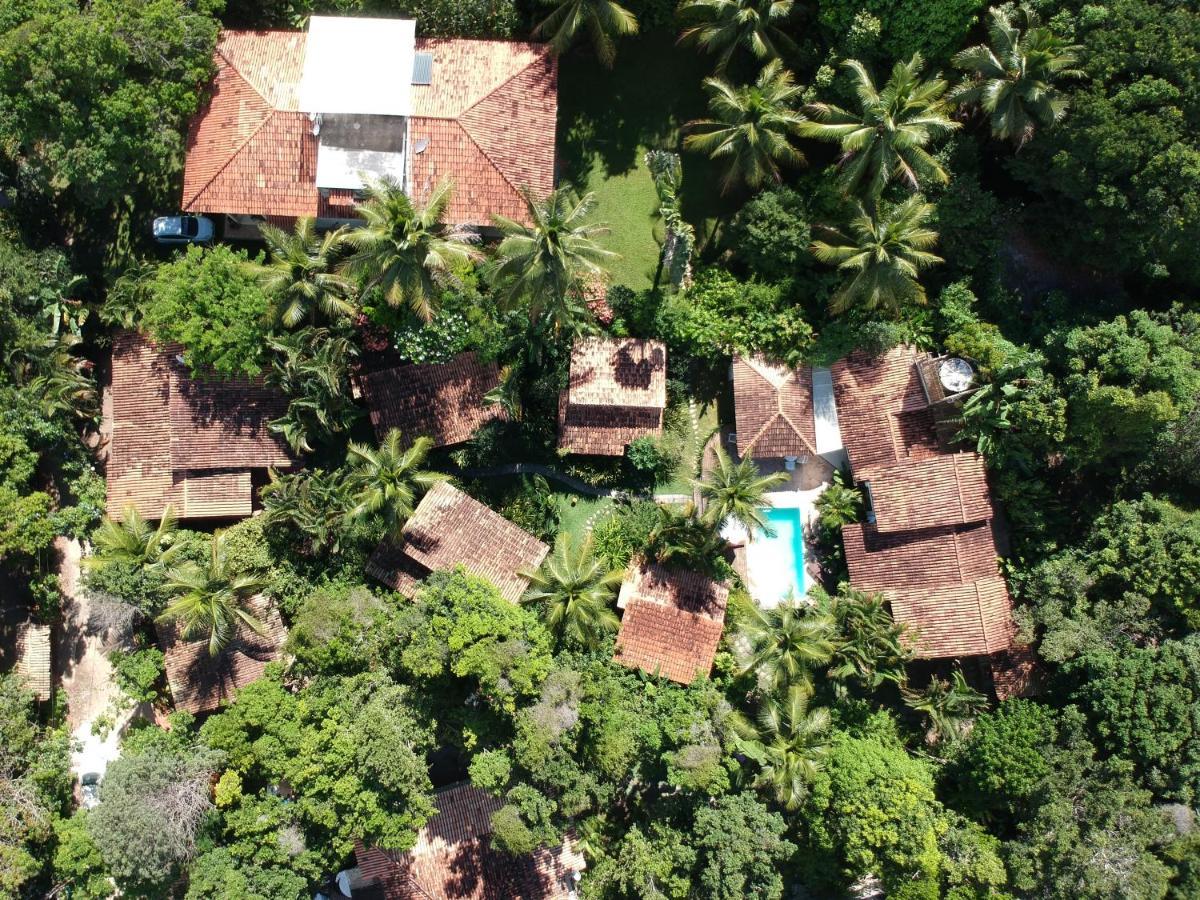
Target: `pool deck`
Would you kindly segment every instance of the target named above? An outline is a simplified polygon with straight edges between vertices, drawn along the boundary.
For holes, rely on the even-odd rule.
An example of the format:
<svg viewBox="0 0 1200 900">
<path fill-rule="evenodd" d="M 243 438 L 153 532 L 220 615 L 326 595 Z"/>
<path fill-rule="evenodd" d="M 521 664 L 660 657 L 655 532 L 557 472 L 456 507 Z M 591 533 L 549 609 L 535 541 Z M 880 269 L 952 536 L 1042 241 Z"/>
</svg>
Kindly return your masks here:
<svg viewBox="0 0 1200 900">
<path fill-rule="evenodd" d="M 816 487 L 806 490 L 790 490 L 767 493 L 765 497 L 776 508 L 799 508 L 802 527 L 804 531 L 804 548 L 805 590 L 817 581 L 820 571 L 815 559 L 815 549 L 808 539 L 810 529 L 817 517 L 816 500 L 829 484 L 823 483 Z M 734 566 L 756 603 L 763 608 L 773 608 L 779 604 L 779 598 L 776 592 L 766 590 L 767 578 L 761 576 L 756 579 L 754 570 L 756 566 L 751 563 L 752 552 L 748 554 L 746 546 L 746 530 L 736 523 L 728 523 L 721 532 L 736 548 Z"/>
</svg>

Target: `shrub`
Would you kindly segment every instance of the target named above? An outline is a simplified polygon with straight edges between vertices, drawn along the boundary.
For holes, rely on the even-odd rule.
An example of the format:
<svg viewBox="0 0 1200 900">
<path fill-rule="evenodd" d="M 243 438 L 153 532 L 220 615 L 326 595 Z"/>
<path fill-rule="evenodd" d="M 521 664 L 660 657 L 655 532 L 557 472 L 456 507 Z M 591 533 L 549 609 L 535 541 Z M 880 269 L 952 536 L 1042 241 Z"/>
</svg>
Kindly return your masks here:
<svg viewBox="0 0 1200 900">
<path fill-rule="evenodd" d="M 671 453 L 661 440 L 651 435 L 643 435 L 628 444 L 626 458 L 635 471 L 656 483 L 664 482 L 669 479 L 679 461 L 679 453 Z"/>
<path fill-rule="evenodd" d="M 757 194 L 736 214 L 731 231 L 731 244 L 735 257 L 743 262 L 751 273 L 769 281 L 779 281 L 790 277 L 797 267 L 808 264 L 812 258 L 808 249 L 811 242 L 811 233 L 804 198 L 797 192 L 785 186 Z"/>
<path fill-rule="evenodd" d="M 255 376 L 261 372 L 269 303 L 245 254 L 223 245 L 207 248 L 191 245 L 187 251 L 154 271 L 143 319 L 144 326 L 158 340 L 183 344 L 186 361 L 194 372 L 229 377 L 240 375 Z"/>
<path fill-rule="evenodd" d="M 159 689 L 164 671 L 164 654 L 155 647 L 128 652 L 118 649 L 109 654 L 109 660 L 113 667 L 115 680 L 118 686 L 125 695 L 136 702 L 153 702 L 159 698 Z"/>
<path fill-rule="evenodd" d="M 593 534 L 596 553 L 613 568 L 622 569 L 626 567 L 633 555 L 646 547 L 651 533 L 659 520 L 655 502 L 646 500 L 637 502 L 629 506 L 619 508 L 615 514 L 596 525 Z"/>
<path fill-rule="evenodd" d="M 858 23 L 861 12 L 868 12 L 882 23 L 881 48 L 890 59 L 907 59 L 917 51 L 935 63 L 944 60 L 961 48 L 980 11 L 987 5 L 986 0 L 925 0 L 919 3 L 901 0 L 822 0 L 819 16 L 820 22 L 834 37 L 850 33 Z"/>
</svg>

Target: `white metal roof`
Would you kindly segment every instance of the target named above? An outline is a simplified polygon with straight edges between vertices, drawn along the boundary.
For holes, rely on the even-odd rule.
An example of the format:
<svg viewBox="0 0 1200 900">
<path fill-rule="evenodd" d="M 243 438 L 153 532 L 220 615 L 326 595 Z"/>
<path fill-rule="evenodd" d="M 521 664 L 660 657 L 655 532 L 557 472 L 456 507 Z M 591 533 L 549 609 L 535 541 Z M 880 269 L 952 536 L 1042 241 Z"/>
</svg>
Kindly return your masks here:
<svg viewBox="0 0 1200 900">
<path fill-rule="evenodd" d="M 844 446 L 839 425 L 831 373 L 828 368 L 814 366 L 812 370 L 812 383 L 815 432 L 817 453 L 823 456 L 843 450 Z"/>
<path fill-rule="evenodd" d="M 395 19 L 311 16 L 309 22 L 304 64 L 298 91 L 299 111 L 313 113 L 406 116 L 411 115 L 411 88 L 415 50 L 415 20 Z"/>
</svg>

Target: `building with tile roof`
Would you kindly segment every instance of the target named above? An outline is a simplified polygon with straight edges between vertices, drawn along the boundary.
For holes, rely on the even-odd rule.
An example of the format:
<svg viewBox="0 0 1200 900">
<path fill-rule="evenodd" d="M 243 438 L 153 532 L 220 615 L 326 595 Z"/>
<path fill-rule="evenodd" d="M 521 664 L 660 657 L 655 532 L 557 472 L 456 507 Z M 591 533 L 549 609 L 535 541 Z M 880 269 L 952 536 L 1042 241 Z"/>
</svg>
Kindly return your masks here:
<svg viewBox="0 0 1200 900">
<path fill-rule="evenodd" d="M 45 702 L 51 699 L 52 687 L 51 626 L 28 622 L 24 622 L 17 627 L 15 641 L 15 659 L 14 672 L 25 687 L 34 694 L 38 701 Z"/>
<path fill-rule="evenodd" d="M 623 610 L 614 659 L 621 664 L 687 684 L 699 676 L 708 677 L 722 633 L 729 591 L 728 586 L 695 572 L 641 560 L 634 563 L 620 590 L 617 606 Z"/>
<path fill-rule="evenodd" d="M 794 369 L 768 361 L 759 356 L 746 357 L 736 356 L 732 365 L 737 454 L 741 457 L 771 458 L 816 456 L 816 428 L 813 405 L 812 369 L 807 366 Z"/>
<path fill-rule="evenodd" d="M 661 436 L 666 402 L 666 347 L 660 341 L 629 338 L 621 339 L 590 338 L 577 341 L 572 350 L 568 386 L 559 397 L 559 448 L 572 453 L 615 456 L 623 455 L 628 444 L 642 436 Z"/>
<path fill-rule="evenodd" d="M 261 678 L 267 664 L 279 659 L 287 633 L 277 608 L 266 598 L 261 596 L 251 599 L 247 609 L 266 627 L 261 635 L 243 623 L 239 625 L 235 637 L 223 651 L 215 657 L 210 653 L 208 640 L 183 641 L 175 624 L 165 623 L 158 626 L 159 641 L 164 653 L 164 665 L 175 708 L 197 714 L 214 711 L 232 698 L 237 690 Z"/>
<path fill-rule="evenodd" d="M 506 600 L 517 602 L 528 587 L 528 578 L 520 573 L 537 569 L 549 551 L 546 544 L 449 483 L 437 483 L 426 493 L 405 525 L 399 542 L 385 538 L 368 561 L 367 573 L 405 596 L 414 596 L 422 581 L 432 572 L 452 569 L 460 564 L 467 572 L 489 580 Z"/>
<path fill-rule="evenodd" d="M 181 348 L 172 344 L 158 347 L 136 332 L 122 332 L 114 340 L 112 363 L 112 426 L 107 467 L 107 514 L 118 520 L 130 504 L 145 518 L 158 519 L 169 505 L 180 519 L 218 519 L 250 516 L 252 509 L 254 471 L 293 466 L 295 460 L 283 439 L 268 430 L 267 423 L 285 413 L 288 401 L 280 392 L 247 378 L 205 381 L 194 379 L 179 358 Z"/>
<path fill-rule="evenodd" d="M 433 800 L 438 811 L 418 833 L 415 845 L 408 851 L 392 851 L 355 844 L 356 859 L 364 882 L 382 889 L 383 900 L 568 900 L 575 897 L 576 880 L 587 864 L 570 833 L 559 846 L 540 848 L 529 854 L 516 856 L 491 848 L 492 814 L 504 804 L 500 798 L 465 783 L 439 790 Z"/>
<path fill-rule="evenodd" d="M 907 347 L 897 347 L 875 358 L 859 352 L 833 365 L 832 371 L 842 437 L 856 481 L 864 491 L 868 522 L 843 526 L 843 539 L 852 586 L 886 595 L 896 621 L 903 624 L 918 656 L 925 658 L 984 657 L 989 661 L 995 689 L 1001 697 L 1030 688 L 1033 656 L 1017 642 L 1010 595 L 999 568 L 998 521 L 981 456 L 943 444 L 919 366 L 928 358 Z"/>
<path fill-rule="evenodd" d="M 445 220 L 454 225 L 488 225 L 493 214 L 523 221 L 527 218 L 521 188 L 541 197 L 553 190 L 557 107 L 557 62 L 546 46 L 532 43 L 415 38 L 411 20 L 310 17 L 310 31 L 222 31 L 214 55 L 216 73 L 207 102 L 193 119 L 188 133 L 182 206 L 186 212 L 266 217 L 276 222 L 303 216 L 334 221 L 352 219 L 362 176 L 394 175 L 418 203 L 425 203 L 438 182 L 449 177 L 455 187 Z M 387 52 L 379 49 L 379 36 L 393 34 Z M 365 90 L 363 80 L 387 90 Z"/>
<path fill-rule="evenodd" d="M 421 436 L 429 436 L 438 447 L 467 442 L 484 423 L 507 418 L 498 404 L 484 402 L 485 395 L 499 385 L 499 371 L 495 362 L 482 363 L 473 351 L 459 355 L 446 364 L 412 364 L 365 374 L 359 378 L 362 395 L 370 411 L 370 419 L 380 440 L 391 428 L 399 429 L 408 443 Z"/>
</svg>

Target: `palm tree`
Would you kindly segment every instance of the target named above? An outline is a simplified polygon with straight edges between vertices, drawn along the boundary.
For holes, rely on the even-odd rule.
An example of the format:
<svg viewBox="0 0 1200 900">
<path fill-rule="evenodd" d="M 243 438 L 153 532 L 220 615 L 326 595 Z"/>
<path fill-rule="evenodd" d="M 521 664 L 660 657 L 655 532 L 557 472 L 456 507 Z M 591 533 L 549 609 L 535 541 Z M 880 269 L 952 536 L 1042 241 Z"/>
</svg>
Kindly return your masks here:
<svg viewBox="0 0 1200 900">
<path fill-rule="evenodd" d="M 736 464 L 723 449 L 718 447 L 716 453 L 716 466 L 706 479 L 694 482 L 706 504 L 706 514 L 718 529 L 729 519 L 737 521 L 747 530 L 748 540 L 756 531 L 769 532 L 769 527 L 764 509 L 771 505 L 764 495 L 773 488 L 787 481 L 788 475 L 782 472 L 761 475 L 754 461 L 748 455 Z"/>
<path fill-rule="evenodd" d="M 832 298 L 831 310 L 841 313 L 856 305 L 871 310 L 880 309 L 894 314 L 908 303 L 924 304 L 927 296 L 917 277 L 923 270 L 943 260 L 929 250 L 937 243 L 938 234 L 925 226 L 936 209 L 919 195 L 913 195 L 900 204 L 872 217 L 860 203 L 857 214 L 849 223 L 849 236 L 834 233 L 839 243 L 813 241 L 812 252 L 820 260 L 853 275 Z"/>
<path fill-rule="evenodd" d="M 298 220 L 292 233 L 270 225 L 263 225 L 260 229 L 270 252 L 270 261 L 263 266 L 261 277 L 264 290 L 274 300 L 274 313 L 278 322 L 289 329 L 307 320 L 314 323 L 319 312 L 330 320 L 350 316 L 356 308 L 349 298 L 352 292 L 352 285 L 335 270 L 345 233 L 344 227 L 318 237 L 313 218 L 305 217 Z"/>
<path fill-rule="evenodd" d="M 492 218 L 503 237 L 497 249 L 490 277 L 502 302 L 511 307 L 522 300 L 528 301 L 531 321 L 539 321 L 545 314 L 555 330 L 575 328 L 587 312 L 579 294 L 579 287 L 592 278 L 603 278 L 606 264 L 618 258 L 617 254 L 602 248 L 595 240 L 609 232 L 607 225 L 587 221 L 596 207 L 596 196 L 591 192 L 578 198 L 571 189 L 561 188 L 539 200 L 526 190 L 522 190 L 530 225 L 499 216 Z"/>
<path fill-rule="evenodd" d="M 829 616 L 814 612 L 806 602 L 790 597 L 772 609 L 751 608 L 739 628 L 736 646 L 740 675 L 754 675 L 760 690 L 778 695 L 797 685 L 811 685 L 811 671 L 828 663 L 837 649 L 835 621 Z"/>
<path fill-rule="evenodd" d="M 716 559 L 725 553 L 726 543 L 712 522 L 699 515 L 694 504 L 690 503 L 677 510 L 665 505 L 658 505 L 657 510 L 658 520 L 650 534 L 647 543 L 647 555 L 658 563 L 664 564 L 681 563 L 707 571 L 711 570 Z"/>
<path fill-rule="evenodd" d="M 863 499 L 861 491 L 847 484 L 848 477 L 841 469 L 834 473 L 832 482 L 814 502 L 822 524 L 829 527 L 838 527 L 859 521 L 863 512 Z"/>
<path fill-rule="evenodd" d="M 767 700 L 759 714 L 759 734 L 757 738 L 742 745 L 743 751 L 760 765 L 760 772 L 755 781 L 755 786 L 768 788 L 776 800 L 789 810 L 796 808 L 807 793 L 808 785 L 820 769 L 828 750 L 827 734 L 831 724 L 830 712 L 823 708 L 810 709 L 811 688 L 800 684 L 793 684 L 781 700 Z"/>
<path fill-rule="evenodd" d="M 718 54 L 716 68 L 719 73 L 724 72 L 737 48 L 743 46 L 750 50 L 757 59 L 766 60 L 777 58 L 794 49 L 794 42 L 781 30 L 780 25 L 788 19 L 793 9 L 793 0 L 685 0 L 679 10 L 682 20 L 692 23 L 681 34 L 680 41 L 694 43 L 705 51 Z"/>
<path fill-rule="evenodd" d="M 636 34 L 638 30 L 638 23 L 633 13 L 613 0 L 541 0 L 545 4 L 555 7 L 535 29 L 535 35 L 545 38 L 556 54 L 564 53 L 581 30 L 586 30 L 590 37 L 597 56 L 605 66 L 611 67 L 615 56 L 614 37 Z"/>
<path fill-rule="evenodd" d="M 403 438 L 399 430 L 391 428 L 377 449 L 356 443 L 349 444 L 348 459 L 351 467 L 349 482 L 356 504 L 350 514 L 356 518 L 376 513 L 382 515 L 389 535 L 396 537 L 413 511 L 420 496 L 435 484 L 446 479 L 444 475 L 421 468 L 434 445 L 430 437 L 419 437 L 408 447 L 403 447 Z"/>
<path fill-rule="evenodd" d="M 330 472 L 318 469 L 285 474 L 271 471 L 271 481 L 260 490 L 264 508 L 263 521 L 265 528 L 285 527 L 293 529 L 302 536 L 309 552 L 318 554 L 328 547 L 331 553 L 338 554 L 350 515 L 356 504 L 351 495 L 343 469 Z"/>
<path fill-rule="evenodd" d="M 97 552 L 84 561 L 86 566 L 98 570 L 115 563 L 143 568 L 168 566 L 181 548 L 174 541 L 174 534 L 177 528 L 177 520 L 171 506 L 166 507 L 157 525 L 144 519 L 132 503 L 125 507 L 121 522 L 107 517 L 94 534 L 92 540 Z"/>
<path fill-rule="evenodd" d="M 777 59 L 765 66 L 753 85 L 735 87 L 721 78 L 706 78 L 704 83 L 709 99 L 710 118 L 688 122 L 689 133 L 684 139 L 684 149 L 707 153 L 711 158 L 726 161 L 727 167 L 722 183 L 725 192 L 740 184 L 756 189 L 768 180 L 779 182 L 781 165 L 804 165 L 804 155 L 790 143 L 791 136 L 800 133 L 803 118 L 792 106 L 801 93 L 790 72 L 785 71 Z"/>
<path fill-rule="evenodd" d="M 959 127 L 950 117 L 950 106 L 945 97 L 948 85 L 941 79 L 920 80 L 923 62 L 918 53 L 906 63 L 897 63 L 882 90 L 878 90 L 865 66 L 855 59 L 843 63 L 853 72 L 860 109 L 855 113 L 827 103 L 815 103 L 808 108 L 813 120 L 806 121 L 799 131 L 803 136 L 841 144 L 846 190 L 875 199 L 892 178 L 899 178 L 916 191 L 924 178 L 947 183 L 948 174 L 927 149 L 940 137 Z"/>
<path fill-rule="evenodd" d="M 208 562 L 203 565 L 190 561 L 168 571 L 164 589 L 173 599 L 159 619 L 180 623 L 184 640 L 193 640 L 203 635 L 207 637 L 210 655 L 216 656 L 234 639 L 238 625 L 244 625 L 261 635 L 265 629 L 263 624 L 244 607 L 249 599 L 262 591 L 265 582 L 257 575 L 236 571 L 226 551 L 226 533 L 219 531 L 213 535 Z"/>
<path fill-rule="evenodd" d="M 976 716 L 987 709 L 986 697 L 969 686 L 961 670 L 956 669 L 948 682 L 934 676 L 925 688 L 919 691 L 906 690 L 902 692 L 906 703 L 915 711 L 925 714 L 930 721 L 925 740 L 932 745 L 948 739 L 957 740 L 964 738 L 970 731 Z"/>
<path fill-rule="evenodd" d="M 904 627 L 894 622 L 884 597 L 877 593 L 867 593 L 845 588 L 834 596 L 819 587 L 814 587 L 810 593 L 819 612 L 834 620 L 838 636 L 837 647 L 831 659 L 828 674 L 834 682 L 836 692 L 841 696 L 846 696 L 848 683 L 856 682 L 870 693 L 886 682 L 901 684 L 906 680 L 906 664 L 913 656 L 912 650 L 904 641 Z"/>
<path fill-rule="evenodd" d="M 569 532 L 559 532 L 553 551 L 536 571 L 523 573 L 530 580 L 530 586 L 522 599 L 523 603 L 544 604 L 544 623 L 560 642 L 567 641 L 588 648 L 596 646 L 605 634 L 615 631 L 620 622 L 610 606 L 613 596 L 625 576 L 622 571 L 609 569 L 594 555 L 591 534 L 576 544 Z"/>
<path fill-rule="evenodd" d="M 445 179 L 435 187 L 426 206 L 419 207 L 406 195 L 401 184 L 388 175 L 367 186 L 365 201 L 356 208 L 357 215 L 366 221 L 364 226 L 345 233 L 344 240 L 352 252 L 345 264 L 345 272 L 362 280 L 365 290 L 378 288 L 391 306 L 405 305 L 426 322 L 432 318 L 438 298 L 438 282 L 445 279 L 454 268 L 479 258 L 479 251 L 471 245 L 478 237 L 464 228 L 448 228 L 442 221 L 452 193 L 452 183 Z"/>
<path fill-rule="evenodd" d="M 954 56 L 953 64 L 967 73 L 962 83 L 951 92 L 950 98 L 960 103 L 980 106 L 989 117 L 993 136 L 1023 146 L 1033 135 L 1037 127 L 1049 127 L 1064 117 L 1069 101 L 1055 86 L 1054 81 L 1066 77 L 1081 77 L 1083 73 L 1074 67 L 1080 46 L 1067 44 L 1041 24 L 1035 11 L 1023 3 L 1018 12 L 1021 24 L 1008 8 L 994 7 L 989 10 L 989 43 L 967 48 Z"/>
<path fill-rule="evenodd" d="M 350 368 L 359 351 L 356 343 L 347 336 L 325 328 L 307 327 L 301 330 L 267 338 L 266 343 L 272 353 L 272 363 L 265 380 L 290 398 L 287 413 L 269 423 L 269 430 L 284 437 L 296 454 L 312 452 L 311 437 L 320 439 L 348 430 L 361 413 L 354 401 L 350 378 Z"/>
</svg>

